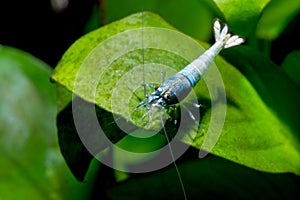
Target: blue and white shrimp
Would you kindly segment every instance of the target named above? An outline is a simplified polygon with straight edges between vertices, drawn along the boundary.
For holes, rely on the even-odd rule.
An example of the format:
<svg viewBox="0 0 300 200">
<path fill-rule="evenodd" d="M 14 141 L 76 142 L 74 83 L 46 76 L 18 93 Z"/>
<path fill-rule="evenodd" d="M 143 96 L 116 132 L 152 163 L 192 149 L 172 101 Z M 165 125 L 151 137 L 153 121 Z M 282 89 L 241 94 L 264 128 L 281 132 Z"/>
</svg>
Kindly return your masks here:
<svg viewBox="0 0 300 200">
<path fill-rule="evenodd" d="M 185 98 L 196 84 L 198 83 L 209 67 L 218 53 L 223 49 L 239 45 L 245 40 L 236 35 L 231 35 L 228 31 L 228 26 L 225 24 L 221 31 L 221 26 L 220 21 L 216 20 L 213 27 L 215 36 L 215 43 L 207 50 L 201 55 L 183 69 L 176 74 L 170 78 L 166 80 L 159 86 L 154 88 L 155 90 L 152 94 L 146 95 L 146 99 L 140 102 L 136 108 L 137 109 L 145 105 L 148 111 L 145 115 L 152 113 L 155 109 L 161 110 L 175 105 Z"/>
</svg>

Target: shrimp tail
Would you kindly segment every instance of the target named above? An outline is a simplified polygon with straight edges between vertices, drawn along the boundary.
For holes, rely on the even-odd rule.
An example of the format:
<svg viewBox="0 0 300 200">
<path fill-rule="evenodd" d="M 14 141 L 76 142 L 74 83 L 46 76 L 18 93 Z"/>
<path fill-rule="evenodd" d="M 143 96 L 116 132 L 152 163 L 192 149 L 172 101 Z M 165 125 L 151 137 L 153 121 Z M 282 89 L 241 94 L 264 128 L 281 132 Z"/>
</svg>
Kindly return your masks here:
<svg viewBox="0 0 300 200">
<path fill-rule="evenodd" d="M 225 24 L 223 28 L 222 28 L 220 23 L 219 20 L 216 20 L 213 27 L 214 31 L 215 37 L 216 42 L 220 42 L 224 43 L 224 48 L 228 48 L 230 47 L 239 45 L 244 42 L 244 39 L 239 37 L 238 35 L 231 35 L 229 32 L 228 26 Z"/>
</svg>

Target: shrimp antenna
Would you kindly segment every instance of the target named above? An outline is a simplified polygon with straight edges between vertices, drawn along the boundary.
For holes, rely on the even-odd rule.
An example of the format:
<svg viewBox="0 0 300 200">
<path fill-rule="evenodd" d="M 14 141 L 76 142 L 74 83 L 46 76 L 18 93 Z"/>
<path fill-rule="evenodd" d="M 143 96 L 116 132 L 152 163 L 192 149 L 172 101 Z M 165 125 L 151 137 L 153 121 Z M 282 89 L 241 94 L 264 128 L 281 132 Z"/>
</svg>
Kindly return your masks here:
<svg viewBox="0 0 300 200">
<path fill-rule="evenodd" d="M 145 81 L 145 64 L 144 60 L 145 62 L 144 50 L 145 52 L 144 47 L 144 9 L 142 9 L 142 19 L 141 17 L 142 25 L 142 30 L 141 34 L 142 38 L 142 64 L 143 82 L 144 92 L 144 96 L 147 96 L 147 92 L 148 94 Z"/>
<path fill-rule="evenodd" d="M 182 180 L 181 175 L 175 160 L 172 147 L 171 146 L 170 141 L 168 137 L 166 129 L 164 125 L 163 120 L 162 113 L 160 113 L 160 117 L 162 125 L 163 130 L 166 137 L 167 142 L 169 147 L 171 156 L 173 160 L 174 166 L 178 176 L 181 188 L 182 188 L 184 199 L 187 200 L 187 198 L 185 188 Z"/>
</svg>

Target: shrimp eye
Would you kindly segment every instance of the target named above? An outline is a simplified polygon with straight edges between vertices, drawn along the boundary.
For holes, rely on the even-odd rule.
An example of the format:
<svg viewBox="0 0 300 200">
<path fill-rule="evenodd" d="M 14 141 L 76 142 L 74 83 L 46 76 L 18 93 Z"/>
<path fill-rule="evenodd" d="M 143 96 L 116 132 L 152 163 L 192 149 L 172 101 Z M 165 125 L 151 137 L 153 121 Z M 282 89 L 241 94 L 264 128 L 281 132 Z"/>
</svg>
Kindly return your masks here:
<svg viewBox="0 0 300 200">
<path fill-rule="evenodd" d="M 170 99 L 171 97 L 171 95 L 170 94 L 166 94 L 165 97 L 166 99 Z"/>
<path fill-rule="evenodd" d="M 157 86 L 155 86 L 154 88 L 155 92 L 159 87 Z"/>
</svg>

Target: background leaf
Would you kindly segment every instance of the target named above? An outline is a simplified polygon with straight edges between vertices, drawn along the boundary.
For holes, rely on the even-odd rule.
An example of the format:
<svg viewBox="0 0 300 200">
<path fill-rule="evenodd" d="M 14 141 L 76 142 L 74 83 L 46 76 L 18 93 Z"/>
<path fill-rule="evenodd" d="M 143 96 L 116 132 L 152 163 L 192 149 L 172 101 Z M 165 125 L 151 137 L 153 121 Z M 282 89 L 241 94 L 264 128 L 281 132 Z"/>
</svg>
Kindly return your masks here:
<svg viewBox="0 0 300 200">
<path fill-rule="evenodd" d="M 234 0 L 214 0 L 217 6 L 223 14 L 226 20 L 229 23 L 230 27 L 234 32 L 239 34 L 243 36 L 248 36 L 254 32 L 252 31 L 256 29 L 256 27 L 257 23 L 262 12 L 264 8 L 270 1 L 271 0 L 238 0 L 240 1 Z"/>
<path fill-rule="evenodd" d="M 300 65 L 299 67 L 300 59 L 300 51 L 293 51 L 286 57 L 282 65 L 282 70 L 286 72 L 292 81 L 298 85 L 299 88 L 300 86 Z"/>
<path fill-rule="evenodd" d="M 2 168 L 0 175 L 0 189 L 1 187 L 0 199 L 80 199 L 89 197 L 89 184 L 85 185 L 79 184 L 72 176 L 64 162 L 57 144 L 56 136 L 55 121 L 56 105 L 55 86 L 49 82 L 51 71 L 47 65 L 30 55 L 10 47 L 0 46 L 0 89 L 1 93 L 0 104 L 0 119 L 1 123 L 0 132 L 0 153 L 1 151 L 0 164 Z"/>
<path fill-rule="evenodd" d="M 289 0 L 272 0 L 264 10 L 264 11 L 258 24 L 256 32 L 256 36 L 261 39 L 272 40 L 276 39 L 284 30 L 284 29 L 293 18 L 299 13 L 300 9 L 300 3 L 299 1 Z"/>
</svg>

